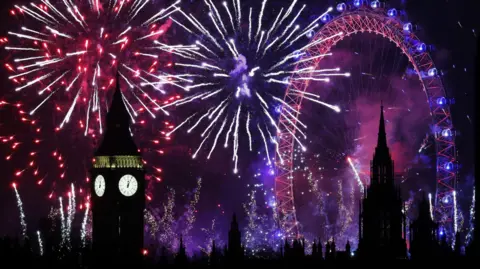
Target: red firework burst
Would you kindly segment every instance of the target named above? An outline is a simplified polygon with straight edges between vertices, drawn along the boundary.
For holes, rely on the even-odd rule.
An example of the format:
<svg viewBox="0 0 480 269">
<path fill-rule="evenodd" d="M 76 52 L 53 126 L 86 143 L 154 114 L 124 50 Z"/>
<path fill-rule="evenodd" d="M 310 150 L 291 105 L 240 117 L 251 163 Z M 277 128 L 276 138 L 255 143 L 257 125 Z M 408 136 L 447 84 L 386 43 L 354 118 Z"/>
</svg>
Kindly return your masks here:
<svg viewBox="0 0 480 269">
<path fill-rule="evenodd" d="M 153 45 L 158 43 L 170 26 L 169 15 L 179 9 L 174 5 L 164 7 L 147 0 L 85 0 L 39 0 L 31 3 L 27 6 L 15 5 L 10 12 L 18 23 L 13 23 L 7 37 L 0 40 L 9 54 L 5 66 L 10 73 L 9 79 L 15 84 L 15 91 L 25 97 L 26 112 L 32 116 L 42 110 L 42 116 L 50 109 L 56 110 L 61 115 L 53 127 L 59 130 L 72 120 L 78 122 L 85 136 L 103 132 L 103 118 L 108 108 L 108 100 L 114 87 L 115 75 L 117 71 L 127 87 L 123 91 L 124 101 L 133 121 L 137 115 L 137 109 L 142 108 L 154 119 L 158 110 L 168 115 L 159 104 L 158 96 L 165 93 L 162 85 L 173 83 L 172 78 L 166 71 L 171 66 L 168 53 L 162 53 Z"/>
<path fill-rule="evenodd" d="M 72 188 L 72 182 L 75 186 L 76 197 L 80 200 L 79 206 L 89 201 L 90 194 L 88 189 L 89 175 L 88 170 L 91 165 L 94 149 L 99 137 L 94 135 L 87 137 L 66 135 L 42 126 L 37 119 L 29 115 L 24 109 L 24 105 L 20 102 L 12 103 L 0 100 L 0 118 L 12 120 L 7 124 L 0 123 L 0 152 L 4 154 L 0 162 L 5 162 L 5 173 L 11 181 L 20 184 L 33 185 L 45 191 L 41 195 L 55 202 L 59 196 L 67 197 Z M 144 163 L 148 170 L 146 199 L 150 202 L 153 198 L 155 184 L 162 182 L 162 175 L 163 171 L 161 164 L 163 155 L 168 153 L 170 137 L 165 136 L 167 132 L 176 127 L 169 122 L 162 122 L 158 121 L 159 125 L 147 124 L 143 118 L 147 118 L 145 109 L 141 108 L 136 111 L 140 118 L 132 130 L 140 150 L 144 158 Z M 181 97 L 166 99 L 167 104 Z"/>
</svg>

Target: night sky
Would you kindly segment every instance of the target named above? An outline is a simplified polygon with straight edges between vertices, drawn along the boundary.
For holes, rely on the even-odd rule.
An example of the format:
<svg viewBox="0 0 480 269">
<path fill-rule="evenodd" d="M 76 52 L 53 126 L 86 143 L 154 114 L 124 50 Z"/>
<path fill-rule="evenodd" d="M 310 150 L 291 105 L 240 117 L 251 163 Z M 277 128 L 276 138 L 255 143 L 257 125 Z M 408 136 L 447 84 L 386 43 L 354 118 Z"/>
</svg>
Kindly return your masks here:
<svg viewBox="0 0 480 269">
<path fill-rule="evenodd" d="M 394 6 L 405 9 L 411 22 L 419 27 L 418 35 L 426 43 L 435 47 L 432 55 L 438 69 L 442 71 L 447 94 L 455 99 L 455 104 L 451 106 L 455 128 L 458 134 L 457 144 L 460 166 L 460 184 L 463 188 L 465 199 L 460 202 L 466 205 L 470 199 L 474 165 L 473 130 L 475 126 L 474 99 L 474 73 L 476 38 L 480 33 L 480 22 L 475 4 L 476 0 L 400 0 L 402 1 L 387 1 Z M 178 208 L 182 210 L 187 201 L 188 192 L 194 188 L 198 177 L 202 177 L 203 183 L 197 226 L 207 228 L 213 216 L 229 215 L 233 212 L 243 212 L 241 205 L 247 198 L 247 184 L 259 183 L 254 175 L 259 170 L 265 170 L 261 162 L 263 156 L 256 154 L 245 154 L 241 163 L 240 175 L 233 175 L 231 163 L 226 161 L 231 158 L 231 153 L 218 152 L 207 162 L 204 157 L 192 160 L 191 155 L 199 143 L 194 143 L 184 134 L 179 134 L 171 141 L 164 145 L 165 155 L 156 160 L 163 167 L 162 182 L 155 185 L 153 205 L 160 205 L 164 200 L 167 187 L 176 188 L 178 199 Z M 4 171 L 0 177 L 0 202 L 2 209 L 0 216 L 0 234 L 11 234 L 19 232 L 18 212 L 14 192 L 11 186 L 15 169 L 4 158 L 9 151 L 4 147 L 0 147 L 0 171 Z M 52 202 L 46 198 L 50 191 L 47 187 L 37 186 L 34 180 L 20 180 L 20 192 L 22 196 L 29 225 L 35 227 L 37 220 L 47 215 Z M 78 164 L 78 175 L 88 166 L 88 157 L 78 153 L 85 149 L 83 142 L 75 133 L 68 137 L 58 135 L 58 148 L 71 148 L 72 157 Z M 0 131 L 16 132 L 27 137 L 30 130 L 21 126 L 5 108 L 0 107 Z M 14 94 L 11 82 L 7 79 L 8 75 L 2 67 L 0 74 L 1 80 L 0 100 L 16 101 L 29 97 Z M 7 13 L 12 5 L 23 2 L 6 0 L 0 3 L 1 24 L 0 29 L 0 38 L 15 26 Z M 338 3 L 335 1 L 302 1 L 308 3 L 309 14 L 320 14 L 329 6 Z M 168 120 L 177 124 L 181 122 L 181 117 L 168 119 L 158 118 L 159 123 L 144 130 L 149 135 L 141 136 L 136 140 L 150 140 L 156 128 L 160 128 L 161 122 Z M 2 49 L 0 57 L 3 66 L 9 59 L 8 54 Z M 43 113 L 44 126 L 52 126 L 48 113 Z M 174 44 L 175 35 L 168 35 L 169 41 Z M 263 181 L 271 184 L 272 178 L 267 176 Z M 78 178 L 72 176 L 75 180 L 84 181 L 83 175 Z M 220 221 L 226 226 L 227 216 Z M 308 129 L 309 134 L 315 133 L 315 129 Z M 144 141 L 136 141 L 140 144 L 147 145 Z M 54 143 L 48 147 L 56 148 Z M 194 4 L 200 1 L 190 0 Z M 278 2 L 291 3 L 283 0 Z"/>
</svg>

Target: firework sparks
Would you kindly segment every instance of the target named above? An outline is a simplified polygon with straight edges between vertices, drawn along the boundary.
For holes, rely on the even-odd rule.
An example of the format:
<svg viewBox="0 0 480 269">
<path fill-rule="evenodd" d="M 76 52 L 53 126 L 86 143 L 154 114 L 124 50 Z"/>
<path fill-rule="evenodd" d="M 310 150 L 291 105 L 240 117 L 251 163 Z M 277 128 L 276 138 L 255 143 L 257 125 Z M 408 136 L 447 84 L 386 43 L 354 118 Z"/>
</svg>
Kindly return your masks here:
<svg viewBox="0 0 480 269">
<path fill-rule="evenodd" d="M 67 237 L 67 241 L 70 245 L 71 240 L 72 224 L 73 221 L 75 216 L 76 210 L 76 204 L 75 189 L 73 184 L 72 182 L 70 191 L 68 194 L 68 202 L 67 217 L 66 221 Z"/>
<path fill-rule="evenodd" d="M 0 101 L 0 118 L 9 118 L 18 123 L 12 128 L 0 128 L 0 148 L 5 155 L 1 157 L 13 168 L 12 175 L 17 182 L 30 181 L 29 186 L 34 186 L 41 191 L 45 191 L 45 197 L 49 200 L 57 199 L 59 195 L 67 198 L 69 192 L 72 197 L 72 208 L 74 212 L 65 211 L 73 218 L 77 205 L 84 206 L 89 200 L 88 184 L 90 180 L 88 169 L 92 154 L 100 136 L 85 137 L 72 135 L 65 136 L 66 133 L 59 133 L 43 126 L 37 117 L 28 115 L 23 102 L 12 102 Z M 167 131 L 176 127 L 169 122 L 165 121 L 157 122 L 148 129 L 144 125 L 145 121 L 141 120 L 138 127 L 132 130 L 144 158 L 144 163 L 152 180 L 147 180 L 148 185 L 146 192 L 148 201 L 153 200 L 153 186 L 162 181 L 160 175 L 162 171 L 160 164 L 161 159 L 168 150 L 169 138 L 165 136 Z M 70 154 L 73 143 L 81 154 Z M 177 97 L 172 97 L 161 101 L 165 103 L 174 101 Z M 145 110 L 140 108 L 136 114 L 141 115 Z M 84 128 L 85 123 L 80 121 L 79 126 Z M 73 181 L 76 186 L 71 186 Z"/>
<path fill-rule="evenodd" d="M 183 232 L 184 239 L 185 241 L 185 245 L 188 246 L 191 244 L 191 237 L 190 233 L 193 228 L 196 221 L 196 217 L 197 209 L 196 207 L 200 199 L 200 196 L 202 184 L 202 179 L 200 178 L 198 179 L 197 180 L 197 185 L 193 192 L 193 196 L 189 204 L 187 211 L 185 212 L 186 222 L 186 226 Z"/>
<path fill-rule="evenodd" d="M 360 188 L 360 191 L 363 193 L 365 189 L 363 182 L 360 177 L 354 164 L 351 158 L 349 156 L 347 159 L 351 167 L 353 172 L 354 172 L 355 176 L 356 179 Z"/>
<path fill-rule="evenodd" d="M 469 227 L 468 232 L 466 236 L 466 240 L 467 244 L 466 245 L 472 240 L 475 228 L 475 209 L 476 211 L 475 205 L 476 201 L 475 194 L 475 187 L 473 187 L 473 192 L 472 199 L 470 207 L 470 214 Z"/>
<path fill-rule="evenodd" d="M 87 227 L 88 216 L 89 216 L 90 203 L 87 202 L 85 208 L 84 218 L 83 219 L 81 229 L 81 238 L 82 244 L 84 247 L 86 243 Z"/>
<path fill-rule="evenodd" d="M 178 106 L 205 101 L 207 114 L 197 114 L 189 116 L 184 122 L 189 133 L 203 121 L 207 126 L 202 133 L 202 143 L 193 156 L 195 158 L 209 138 L 214 140 L 208 158 L 210 157 L 220 136 L 225 137 L 225 148 L 227 147 L 232 136 L 234 173 L 238 173 L 239 152 L 241 132 L 246 132 L 249 138 L 248 147 L 252 151 L 252 136 L 262 136 L 263 143 L 256 146 L 265 147 L 268 156 L 269 147 L 275 147 L 276 138 L 266 139 L 266 133 L 277 133 L 278 128 L 273 111 L 279 106 L 293 115 L 288 124 L 305 136 L 303 132 L 296 124 L 298 115 L 297 109 L 290 107 L 280 98 L 284 96 L 285 87 L 290 84 L 289 77 L 295 73 L 301 74 L 301 79 L 315 80 L 329 82 L 329 76 L 349 76 L 349 73 L 338 73 L 340 69 L 314 70 L 313 66 L 293 71 L 293 66 L 301 62 L 308 64 L 316 58 L 307 56 L 305 51 L 315 44 L 306 45 L 295 50 L 291 48 L 294 44 L 301 43 L 302 37 L 319 26 L 318 21 L 329 13 L 332 8 L 319 16 L 307 26 L 300 27 L 298 20 L 305 10 L 306 4 L 296 10 L 296 0 L 286 9 L 281 9 L 273 23 L 268 25 L 262 24 L 268 16 L 268 1 L 264 0 L 259 10 L 248 8 L 248 16 L 244 16 L 241 1 L 233 1 L 233 5 L 225 1 L 221 9 L 211 0 L 205 0 L 204 3 L 209 11 L 207 19 L 211 28 L 192 15 L 181 11 L 176 16 L 181 18 L 170 16 L 174 22 L 189 33 L 201 39 L 192 44 L 182 45 L 169 45 L 157 43 L 157 49 L 176 55 L 180 59 L 175 65 L 186 79 L 176 86 L 189 94 L 174 105 Z M 318 97 L 299 92 L 298 96 L 340 112 L 340 108 L 321 101 Z M 242 18 L 248 18 L 248 23 L 242 23 Z M 272 162 L 269 157 L 266 164 L 271 166 Z M 193 127 L 186 124 L 191 118 Z M 173 106 L 169 104 L 162 108 Z M 300 140 L 295 137 L 300 144 Z"/>
<path fill-rule="evenodd" d="M 43 242 L 42 240 L 40 231 L 37 230 L 37 235 L 39 247 L 39 252 L 40 256 L 43 256 L 44 251 L 43 248 Z"/>
<path fill-rule="evenodd" d="M 248 224 L 245 228 L 244 237 L 245 246 L 248 249 L 249 255 L 257 256 L 268 251 L 272 250 L 272 248 L 278 247 L 278 243 L 279 237 L 276 233 L 275 216 L 271 214 L 275 211 L 275 207 L 270 203 L 266 201 L 267 208 L 268 210 L 264 213 L 259 203 L 257 203 L 257 191 L 264 195 L 262 196 L 267 196 L 267 191 L 263 189 L 263 184 L 255 184 L 254 189 L 249 192 L 248 197 L 248 202 L 243 204 L 244 210 L 247 216 Z"/>
<path fill-rule="evenodd" d="M 218 245 L 223 245 L 223 243 L 220 238 L 221 238 L 219 232 L 218 234 L 218 229 L 216 226 L 216 219 L 214 218 L 211 223 L 211 227 L 209 228 L 201 228 L 201 230 L 205 235 L 205 241 L 204 246 L 198 246 L 199 249 L 204 253 L 208 255 L 210 255 L 212 251 L 213 242 L 215 241 L 217 246 Z"/>
<path fill-rule="evenodd" d="M 433 215 L 433 211 L 432 198 L 432 194 L 430 193 L 428 194 L 429 202 L 429 206 L 430 216 L 432 220 L 434 219 Z"/>
<path fill-rule="evenodd" d="M 144 216 L 145 222 L 148 224 L 150 236 L 155 239 L 157 234 L 159 230 L 159 226 L 157 221 L 151 211 L 152 210 L 146 209 L 145 208 Z"/>
<path fill-rule="evenodd" d="M 103 118 L 106 114 L 109 96 L 113 89 L 116 71 L 120 72 L 120 78 L 130 87 L 123 91 L 124 101 L 133 119 L 138 108 L 143 108 L 154 119 L 156 110 L 166 113 L 157 102 L 155 94 L 165 92 L 160 84 L 151 82 L 152 76 L 166 84 L 175 84 L 177 80 L 164 73 L 159 78 L 156 73 L 165 65 L 153 45 L 168 30 L 169 24 L 158 24 L 179 10 L 174 4 L 157 11 L 152 1 L 113 1 L 101 0 L 93 2 L 76 0 L 68 1 L 41 0 L 28 6 L 15 5 L 11 12 L 23 25 L 9 31 L 5 48 L 12 56 L 14 62 L 5 65 L 11 74 L 9 78 L 16 86 L 16 93 L 32 88 L 38 88 L 37 94 L 40 98 L 29 112 L 31 116 L 42 109 L 46 109 L 47 103 L 53 102 L 62 119 L 56 129 L 61 129 L 72 120 L 81 121 L 85 136 L 94 132 L 102 133 L 104 127 Z M 133 102 L 139 105 L 134 110 Z"/>
<path fill-rule="evenodd" d="M 25 219 L 25 215 L 23 207 L 23 203 L 21 199 L 20 195 L 17 188 L 17 184 L 15 183 L 12 184 L 12 185 L 14 189 L 16 197 L 17 202 L 17 206 L 20 214 L 20 223 L 22 230 L 22 235 L 25 239 L 27 235 L 27 224 Z"/>
<path fill-rule="evenodd" d="M 175 232 L 176 224 L 176 220 L 174 215 L 175 201 L 175 190 L 170 187 L 168 194 L 167 202 L 163 204 L 164 210 L 163 215 L 160 221 L 161 234 L 159 239 L 163 246 L 166 246 L 171 252 L 175 251 L 176 247 L 177 235 Z"/>
<path fill-rule="evenodd" d="M 457 197 L 455 189 L 453 192 L 453 197 L 454 215 L 454 233 L 456 234 L 458 230 L 458 216 L 457 201 Z M 454 242 L 453 244 L 455 244 Z"/>
</svg>

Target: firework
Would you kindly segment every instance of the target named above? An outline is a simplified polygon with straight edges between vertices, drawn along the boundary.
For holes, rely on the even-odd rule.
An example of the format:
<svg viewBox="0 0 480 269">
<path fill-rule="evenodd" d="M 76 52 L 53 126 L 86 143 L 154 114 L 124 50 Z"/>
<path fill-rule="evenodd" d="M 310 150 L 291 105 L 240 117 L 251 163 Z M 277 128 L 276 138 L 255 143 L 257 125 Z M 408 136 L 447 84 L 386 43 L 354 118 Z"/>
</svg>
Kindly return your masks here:
<svg viewBox="0 0 480 269">
<path fill-rule="evenodd" d="M 310 201 L 321 228 L 311 228 L 301 234 L 314 231 L 324 238 L 334 235 L 338 245 L 344 245 L 348 239 L 355 248 L 358 231 L 355 226 L 359 211 L 359 202 L 370 181 L 370 164 L 377 141 L 378 120 L 379 110 L 383 99 L 388 144 L 395 162 L 395 180 L 415 177 L 417 185 L 427 176 L 422 172 L 432 164 L 434 151 L 432 135 L 428 130 L 431 115 L 425 110 L 429 108 L 419 101 L 422 87 L 418 82 L 418 77 L 414 72 L 410 73 L 411 67 L 408 60 L 394 44 L 378 35 L 358 31 L 345 37 L 338 37 L 335 42 L 321 44 L 314 51 L 332 52 L 333 56 L 317 61 L 319 69 L 333 69 L 338 67 L 351 73 L 349 80 L 332 78 L 329 84 L 314 83 L 297 85 L 298 89 L 306 86 L 308 92 L 319 93 L 325 102 L 339 105 L 342 109 L 342 113 L 332 113 L 323 107 L 314 105 L 309 102 L 301 103 L 301 121 L 311 129 L 322 131 L 308 136 L 309 151 L 305 154 L 300 146 L 293 147 L 293 173 L 287 175 L 298 183 L 311 172 L 310 197 L 299 199 Z M 336 29 L 346 29 L 350 27 L 351 20 L 346 28 L 337 28 L 335 24 L 344 20 L 330 17 L 330 22 L 317 33 L 315 39 L 328 35 Z M 297 221 L 310 223 L 310 215 L 299 208 L 296 200 Z M 343 224 L 352 217 L 352 226 L 345 230 Z M 291 146 L 289 138 L 283 141 L 288 150 Z M 289 87 L 294 94 L 297 88 Z M 382 64 L 378 64 L 380 53 Z M 401 136 L 409 138 L 404 140 L 398 138 Z M 327 230 L 323 236 L 321 229 Z M 414 186 L 415 190 L 424 187 Z M 289 116 L 284 110 L 283 116 Z M 288 135 L 288 129 L 282 133 Z M 300 104 L 295 99 L 292 103 Z M 388 67 L 382 65 L 388 62 Z M 406 185 L 402 188 L 411 188 Z"/>
<path fill-rule="evenodd" d="M 27 224 L 25 219 L 25 215 L 21 198 L 17 188 L 17 184 L 15 183 L 12 184 L 12 185 L 14 189 L 16 197 L 17 202 L 17 206 L 20 214 L 20 223 L 22 230 L 22 235 L 25 239 L 27 235 Z"/>
<path fill-rule="evenodd" d="M 196 222 L 197 206 L 200 200 L 201 189 L 202 185 L 202 179 L 199 178 L 195 187 L 190 193 L 192 195 L 186 206 L 185 204 L 186 211 L 181 215 L 177 217 L 175 213 L 176 197 L 176 192 L 174 188 L 169 188 L 166 196 L 166 200 L 163 204 L 162 209 L 156 208 L 150 208 L 145 210 L 144 216 L 151 237 L 161 245 L 173 253 L 177 250 L 179 241 L 177 236 L 182 235 L 184 240 L 184 245 L 188 248 L 193 243 L 191 232 L 193 229 Z"/>
<path fill-rule="evenodd" d="M 244 204 L 243 206 L 245 211 L 247 215 L 248 225 L 247 223 L 244 239 L 247 249 L 253 249 L 253 247 L 254 233 L 257 227 L 256 223 L 258 219 L 257 212 L 257 206 L 255 196 L 255 191 L 251 191 L 248 196 L 250 197 L 250 200 L 248 204 Z M 256 250 L 252 250 L 253 252 Z"/>
<path fill-rule="evenodd" d="M 247 220 L 247 224 L 244 228 L 243 237 L 243 241 L 248 255 L 257 256 L 255 257 L 276 251 L 284 239 L 283 235 L 279 230 L 277 225 L 278 221 L 276 211 L 276 204 L 272 189 L 267 189 L 264 184 L 256 184 L 252 185 L 248 184 L 247 187 L 253 187 L 247 195 L 247 200 L 243 205 Z M 260 176 L 259 172 L 255 177 Z M 264 203 L 260 203 L 263 199 Z"/>
<path fill-rule="evenodd" d="M 176 250 L 178 238 L 177 239 L 176 228 L 177 221 L 174 214 L 175 202 L 175 191 L 173 188 L 169 188 L 169 190 L 167 198 L 167 202 L 163 204 L 164 212 L 163 210 L 163 215 L 160 220 L 160 225 L 161 233 L 159 237 L 159 241 L 162 246 L 165 246 L 172 254 Z"/>
<path fill-rule="evenodd" d="M 340 237 L 344 237 L 344 235 L 345 231 L 349 228 L 352 223 L 353 220 L 352 215 L 353 207 L 350 208 L 350 210 L 347 208 L 345 199 L 344 198 L 343 182 L 339 179 L 337 182 L 338 187 L 337 188 L 337 202 L 339 214 L 339 219 L 338 221 L 340 226 L 340 230 L 339 233 Z"/>
<path fill-rule="evenodd" d="M 347 159 L 348 163 L 349 161 L 350 167 L 351 167 L 357 181 L 361 192 L 363 193 L 365 190 L 365 188 L 363 182 L 360 177 L 358 172 L 351 158 L 349 156 Z"/>
<path fill-rule="evenodd" d="M 157 221 L 154 215 L 151 210 L 147 209 L 145 209 L 144 214 L 144 219 L 150 235 L 154 240 L 159 230 L 159 226 Z"/>
<path fill-rule="evenodd" d="M 219 230 L 216 226 L 216 219 L 214 218 L 211 223 L 211 227 L 209 228 L 201 228 L 201 230 L 205 235 L 205 241 L 204 246 L 198 246 L 199 249 L 204 253 L 208 255 L 212 254 L 212 249 L 213 243 L 215 240 L 217 246 L 219 246 L 224 245 L 220 238 L 221 238 L 219 233 L 218 230 Z"/>
<path fill-rule="evenodd" d="M 38 121 L 27 115 L 21 103 L 12 104 L 4 102 L 1 106 L 1 117 L 8 117 L 21 123 L 13 126 L 7 126 L 1 130 L 0 136 L 2 147 L 5 147 L 5 151 L 6 155 L 4 159 L 10 167 L 15 168 L 11 171 L 16 179 L 21 180 L 33 180 L 35 185 L 41 187 L 47 184 L 49 188 L 47 198 L 53 198 L 54 194 L 54 190 L 59 189 L 62 191 L 70 185 L 62 180 L 72 176 L 73 174 L 68 173 L 69 169 L 75 170 L 81 164 L 86 171 L 85 160 L 78 159 L 73 156 L 68 157 L 59 149 L 63 147 L 63 143 L 58 142 L 57 137 L 42 128 Z M 86 193 L 83 188 L 79 188 L 78 192 L 83 197 Z M 72 165 L 68 165 L 66 161 L 71 161 Z"/>
<path fill-rule="evenodd" d="M 43 248 L 43 242 L 42 240 L 40 231 L 37 230 L 37 235 L 39 248 L 39 252 L 40 256 L 43 256 L 44 251 Z"/>
<path fill-rule="evenodd" d="M 232 146 L 233 152 L 234 173 L 238 173 L 239 150 L 244 131 L 248 140 L 248 147 L 251 152 L 257 136 L 261 137 L 260 146 L 265 147 L 267 158 L 267 165 L 272 165 L 272 159 L 269 154 L 269 145 L 273 145 L 278 150 L 276 135 L 279 131 L 274 110 L 284 111 L 292 116 L 289 125 L 305 138 L 305 134 L 296 123 L 299 112 L 297 108 L 292 107 L 282 100 L 286 86 L 290 84 L 289 77 L 295 73 L 301 74 L 300 79 L 328 82 L 330 76 L 349 76 L 349 73 L 338 73 L 340 69 L 316 70 L 312 67 L 293 71 L 295 65 L 302 62 L 307 62 L 326 55 L 311 57 L 304 52 L 316 43 L 303 44 L 307 36 L 320 26 L 319 22 L 331 9 L 320 15 L 306 26 L 300 27 L 299 19 L 307 5 L 296 8 L 296 0 L 287 8 L 283 8 L 276 14 L 267 13 L 267 0 L 263 1 L 259 9 L 251 7 L 245 9 L 240 1 L 224 2 L 221 7 L 210 0 L 204 0 L 205 7 L 209 10 L 208 17 L 199 19 L 180 10 L 178 14 L 170 16 L 174 23 L 197 39 L 190 44 L 172 45 L 156 42 L 159 49 L 173 54 L 180 59 L 174 64 L 181 74 L 175 76 L 183 81 L 175 86 L 187 93 L 186 97 L 164 106 L 165 109 L 193 103 L 200 103 L 206 108 L 204 112 L 199 111 L 187 117 L 176 129 L 171 131 L 168 135 L 172 134 L 183 126 L 188 129 L 188 134 L 198 129 L 202 139 L 192 158 L 197 157 L 203 147 L 207 147 L 207 140 L 211 140 L 208 159 L 216 148 L 219 141 L 225 141 L 224 148 Z M 339 112 L 339 107 L 321 101 L 317 95 L 298 92 L 298 95 Z M 274 23 L 268 24 L 263 22 L 268 19 Z M 297 142 L 302 143 L 296 135 Z"/>
<path fill-rule="evenodd" d="M 99 137 L 67 136 L 44 127 L 36 117 L 28 115 L 24 103 L 19 102 L 13 103 L 0 100 L 0 119 L 8 118 L 19 123 L 14 125 L 0 124 L 0 147 L 4 155 L 3 160 L 8 168 L 6 172 L 11 174 L 17 183 L 27 183 L 31 186 L 37 187 L 46 192 L 45 197 L 53 200 L 61 196 L 68 197 L 68 193 L 75 195 L 74 202 L 78 201 L 72 209 L 83 208 L 89 200 L 88 183 L 90 179 L 88 169 L 91 165 L 90 161 Z M 144 120 L 140 120 L 137 128 L 131 129 L 144 158 L 144 166 L 148 169 L 146 197 L 148 201 L 153 199 L 154 188 L 156 184 L 161 182 L 162 169 L 160 165 L 162 158 L 168 151 L 168 143 L 171 139 L 165 136 L 167 132 L 175 127 L 172 123 L 165 121 L 153 125 L 148 130 Z M 139 109 L 137 113 L 141 115 L 145 110 Z M 72 190 L 72 183 L 75 183 L 76 188 Z"/>
<path fill-rule="evenodd" d="M 433 214 L 432 198 L 432 196 L 430 192 L 428 195 L 429 202 L 429 206 L 430 216 L 432 220 L 434 219 Z"/>
<path fill-rule="evenodd" d="M 53 103 L 53 107 L 61 114 L 61 121 L 55 124 L 58 131 L 71 121 L 77 121 L 85 136 L 103 132 L 104 126 L 103 119 L 108 108 L 108 100 L 115 85 L 115 71 L 119 72 L 121 78 L 129 87 L 123 91 L 123 100 L 134 123 L 138 108 L 143 108 L 154 119 L 156 111 L 163 111 L 156 98 L 157 93 L 165 93 L 161 85 L 149 83 L 152 78 L 165 84 L 173 83 L 165 73 L 158 73 L 161 68 L 167 66 L 159 50 L 152 48 L 155 41 L 162 37 L 170 24 L 159 24 L 179 9 L 173 5 L 160 9 L 153 5 L 153 1 L 145 0 L 124 1 L 40 0 L 31 3 L 27 6 L 15 5 L 10 13 L 18 19 L 19 24 L 13 24 L 13 28 L 8 33 L 8 38 L 4 38 L 5 50 L 9 51 L 11 60 L 4 65 L 11 74 L 9 78 L 15 85 L 15 92 L 24 92 L 24 98 L 37 100 L 28 111 L 31 116 L 46 108 L 48 103 Z M 146 83 L 147 87 L 141 87 L 139 83 Z"/>
<path fill-rule="evenodd" d="M 200 178 L 198 179 L 197 180 L 197 185 L 195 189 L 193 191 L 193 197 L 192 197 L 188 206 L 187 210 L 184 215 L 186 220 L 186 226 L 183 230 L 184 241 L 185 246 L 190 246 L 192 242 L 192 237 L 190 233 L 194 227 L 194 225 L 196 221 L 197 205 L 200 199 L 200 196 L 202 184 L 202 179 Z"/>
<path fill-rule="evenodd" d="M 72 223 L 75 217 L 76 209 L 76 204 L 75 189 L 73 183 L 71 185 L 71 190 L 68 194 L 68 201 L 67 216 L 66 220 L 67 238 L 70 245 L 72 228 Z"/>
<path fill-rule="evenodd" d="M 87 223 L 89 214 L 90 210 L 89 212 L 90 207 L 90 203 L 87 202 L 85 208 L 84 218 L 83 219 L 81 229 L 81 236 L 82 246 L 85 246 L 86 242 L 87 230 Z"/>
<path fill-rule="evenodd" d="M 470 215 L 468 232 L 466 236 L 466 244 L 464 245 L 469 245 L 469 244 L 473 237 L 475 226 L 475 205 L 476 201 L 475 194 L 475 187 L 473 187 L 473 192 L 469 215 Z"/>
<path fill-rule="evenodd" d="M 63 203 L 63 198 L 61 197 L 59 197 L 59 210 L 60 214 L 61 230 L 61 241 L 60 246 L 63 247 L 64 247 L 67 242 L 68 238 L 68 232 L 65 217 Z"/>
<path fill-rule="evenodd" d="M 458 230 L 458 214 L 457 201 L 457 197 L 455 189 L 453 192 L 453 197 L 454 215 L 454 221 L 453 219 L 454 225 L 454 233 L 456 234 Z M 455 244 L 454 242 L 453 244 Z"/>
<path fill-rule="evenodd" d="M 332 231 L 331 230 L 331 225 L 327 210 L 327 199 L 330 194 L 321 190 L 319 184 L 318 180 L 313 178 L 313 173 L 309 171 L 307 179 L 309 184 L 310 192 L 312 192 L 314 200 L 313 204 L 313 215 L 321 217 L 321 224 L 323 227 L 322 234 L 322 238 L 327 238 L 327 236 L 331 236 Z"/>
</svg>

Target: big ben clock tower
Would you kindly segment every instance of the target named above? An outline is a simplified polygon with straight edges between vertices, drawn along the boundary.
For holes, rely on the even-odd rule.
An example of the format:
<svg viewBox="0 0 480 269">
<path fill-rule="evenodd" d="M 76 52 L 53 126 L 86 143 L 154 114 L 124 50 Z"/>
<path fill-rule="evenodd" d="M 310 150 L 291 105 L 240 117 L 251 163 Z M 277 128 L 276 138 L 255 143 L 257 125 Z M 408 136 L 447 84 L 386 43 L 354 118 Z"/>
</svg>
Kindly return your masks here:
<svg viewBox="0 0 480 269">
<path fill-rule="evenodd" d="M 141 157 L 131 135 L 129 127 L 130 118 L 125 106 L 120 88 L 120 84 L 118 74 L 116 88 L 106 119 L 106 132 L 100 145 L 95 153 L 93 167 L 91 171 L 92 223 L 92 246 L 96 261 L 102 264 L 110 264 L 118 262 L 130 264 L 140 262 L 142 258 L 143 238 L 144 225 L 143 216 L 145 205 L 145 174 Z"/>
</svg>

